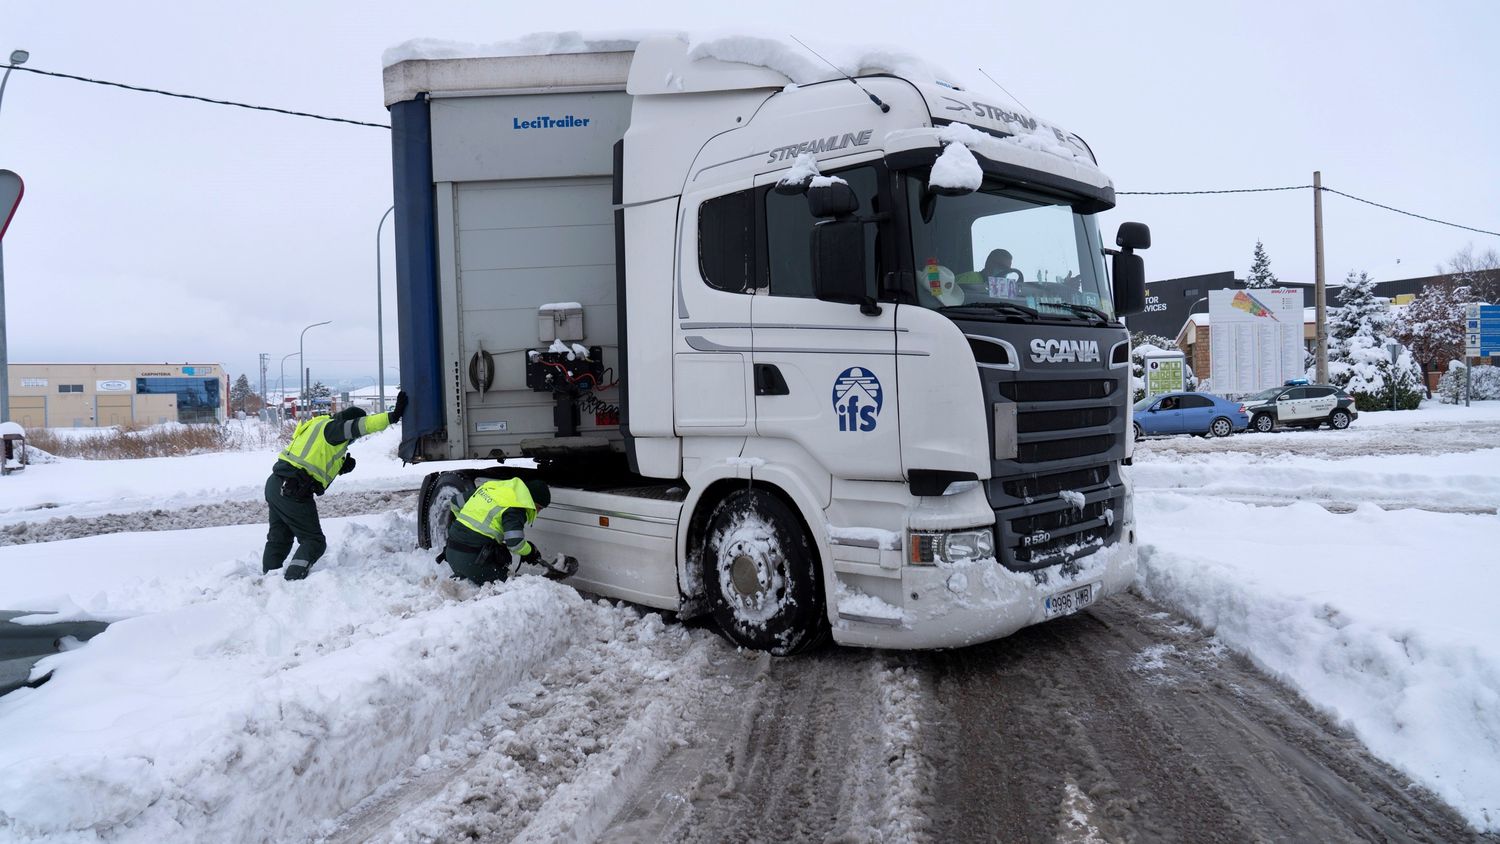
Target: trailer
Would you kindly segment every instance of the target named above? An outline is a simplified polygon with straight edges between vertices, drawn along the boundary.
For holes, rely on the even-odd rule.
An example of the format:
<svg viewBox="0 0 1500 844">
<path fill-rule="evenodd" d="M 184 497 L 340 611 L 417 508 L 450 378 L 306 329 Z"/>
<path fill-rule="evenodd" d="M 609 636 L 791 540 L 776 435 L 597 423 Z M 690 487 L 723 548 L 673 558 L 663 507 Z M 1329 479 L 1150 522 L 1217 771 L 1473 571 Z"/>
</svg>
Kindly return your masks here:
<svg viewBox="0 0 1500 844">
<path fill-rule="evenodd" d="M 708 613 L 732 642 L 787 655 L 824 641 L 889 648 L 951 647 L 992 639 L 1080 609 L 1128 587 L 1135 574 L 1135 536 L 1128 477 L 1131 423 L 1129 339 L 1119 317 L 1143 309 L 1145 225 L 1122 224 L 1113 250 L 1102 246 L 1095 215 L 1114 206 L 1114 188 L 1079 137 L 955 85 L 875 68 L 817 78 L 763 55 L 661 35 L 550 54 L 400 55 L 384 69 L 385 99 L 392 117 L 401 368 L 409 397 L 400 455 L 413 462 L 495 458 L 493 469 L 432 472 L 420 489 L 418 536 L 423 547 L 441 546 L 455 507 L 484 479 L 538 475 L 554 494 L 527 536 L 578 559 L 577 589 L 690 616 Z"/>
</svg>

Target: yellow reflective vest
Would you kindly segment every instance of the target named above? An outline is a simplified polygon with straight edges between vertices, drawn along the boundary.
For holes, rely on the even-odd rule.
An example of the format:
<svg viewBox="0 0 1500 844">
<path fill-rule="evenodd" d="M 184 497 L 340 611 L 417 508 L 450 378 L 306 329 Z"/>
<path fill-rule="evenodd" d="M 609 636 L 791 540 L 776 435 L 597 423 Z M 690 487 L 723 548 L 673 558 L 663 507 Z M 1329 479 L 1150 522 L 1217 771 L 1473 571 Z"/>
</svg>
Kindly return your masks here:
<svg viewBox="0 0 1500 844">
<path fill-rule="evenodd" d="M 513 544 L 519 546 L 525 544 L 521 536 L 506 536 L 500 520 L 507 509 L 519 508 L 525 511 L 527 525 L 532 524 L 536 517 L 537 509 L 529 490 L 521 479 L 512 479 L 488 481 L 480 485 L 461 508 L 453 508 L 456 520 L 473 531 L 498 542 L 503 541 L 509 546 Z"/>
<path fill-rule="evenodd" d="M 326 427 L 332 422 L 332 417 L 325 415 L 316 416 L 303 421 L 297 427 L 290 443 L 277 458 L 304 471 L 326 489 L 338 475 L 343 465 L 349 445 L 357 437 L 389 428 L 388 415 L 383 413 L 362 417 L 354 421 L 355 425 L 344 442 L 337 445 L 330 444 L 324 435 Z"/>
</svg>

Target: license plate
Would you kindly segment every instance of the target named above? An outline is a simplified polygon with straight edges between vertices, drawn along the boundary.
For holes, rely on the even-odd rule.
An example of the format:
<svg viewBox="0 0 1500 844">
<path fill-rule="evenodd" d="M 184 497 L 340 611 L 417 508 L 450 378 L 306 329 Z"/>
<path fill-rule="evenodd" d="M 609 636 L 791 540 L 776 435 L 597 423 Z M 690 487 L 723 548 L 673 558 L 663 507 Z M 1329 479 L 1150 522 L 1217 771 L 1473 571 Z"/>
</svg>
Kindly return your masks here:
<svg viewBox="0 0 1500 844">
<path fill-rule="evenodd" d="M 1094 600 L 1094 583 L 1049 596 L 1045 601 L 1045 618 L 1051 618 L 1076 612 L 1090 605 Z"/>
</svg>

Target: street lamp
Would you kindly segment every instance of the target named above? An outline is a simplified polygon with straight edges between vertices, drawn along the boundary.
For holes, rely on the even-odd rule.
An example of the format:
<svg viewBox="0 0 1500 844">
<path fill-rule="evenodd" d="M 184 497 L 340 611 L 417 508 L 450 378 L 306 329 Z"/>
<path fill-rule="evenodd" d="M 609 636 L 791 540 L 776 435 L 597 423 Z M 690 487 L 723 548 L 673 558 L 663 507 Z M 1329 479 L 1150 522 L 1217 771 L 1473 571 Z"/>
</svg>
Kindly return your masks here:
<svg viewBox="0 0 1500 844">
<path fill-rule="evenodd" d="M 284 409 L 285 388 L 284 379 L 284 365 L 288 358 L 301 354 L 299 353 L 289 353 L 282 358 L 281 363 L 280 376 L 278 380 L 278 390 L 281 406 L 279 410 Z"/>
<path fill-rule="evenodd" d="M 381 233 L 384 223 L 394 210 L 392 205 L 382 217 L 377 227 L 377 242 L 376 246 L 377 270 L 377 337 L 379 376 L 379 407 L 383 411 L 385 407 L 385 391 L 383 353 L 383 321 L 382 298 L 382 281 L 381 266 L 382 262 L 381 243 Z"/>
<path fill-rule="evenodd" d="M 299 336 L 299 350 L 298 354 L 299 364 L 299 383 L 301 387 L 299 391 L 299 399 L 306 398 L 306 394 L 310 385 L 307 384 L 305 361 L 303 354 L 305 333 L 313 327 L 330 324 L 333 320 L 328 320 L 311 324 L 305 327 Z"/>
<path fill-rule="evenodd" d="M 0 421 L 8 421 L 10 417 L 8 366 L 8 352 L 4 298 L 3 247 L 0 247 Z M 0 105 L 3 105 L 3 96 L 11 71 L 17 66 L 24 64 L 29 58 L 29 52 L 17 49 L 10 54 L 9 63 L 4 74 L 0 79 Z"/>
</svg>

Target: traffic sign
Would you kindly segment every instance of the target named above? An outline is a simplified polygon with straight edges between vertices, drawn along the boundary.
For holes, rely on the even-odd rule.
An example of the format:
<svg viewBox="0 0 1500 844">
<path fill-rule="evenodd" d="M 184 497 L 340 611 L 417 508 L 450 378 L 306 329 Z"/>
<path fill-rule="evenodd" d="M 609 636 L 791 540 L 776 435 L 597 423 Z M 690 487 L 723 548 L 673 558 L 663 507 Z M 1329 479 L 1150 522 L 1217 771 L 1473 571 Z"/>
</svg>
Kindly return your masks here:
<svg viewBox="0 0 1500 844">
<path fill-rule="evenodd" d="M 1500 354 L 1500 305 L 1487 305 L 1471 304 L 1466 307 L 1466 356 L 1471 357 L 1488 357 Z"/>
<path fill-rule="evenodd" d="M 20 176 L 13 171 L 0 169 L 0 238 L 2 238 L 12 218 L 24 192 L 24 184 Z"/>
</svg>

